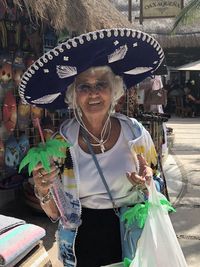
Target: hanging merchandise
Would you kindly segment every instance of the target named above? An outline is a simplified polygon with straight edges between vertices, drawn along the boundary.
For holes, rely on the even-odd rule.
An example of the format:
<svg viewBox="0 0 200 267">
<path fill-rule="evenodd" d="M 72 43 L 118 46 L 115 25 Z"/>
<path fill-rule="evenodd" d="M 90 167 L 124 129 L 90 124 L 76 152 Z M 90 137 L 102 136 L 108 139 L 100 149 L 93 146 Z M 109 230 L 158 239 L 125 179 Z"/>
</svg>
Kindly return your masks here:
<svg viewBox="0 0 200 267">
<path fill-rule="evenodd" d="M 12 134 L 8 139 L 5 144 L 5 164 L 7 167 L 9 172 L 13 172 L 13 170 L 16 170 L 19 164 L 20 155 L 19 146 L 16 139 Z"/>
<path fill-rule="evenodd" d="M 0 168 L 3 168 L 4 166 L 4 161 L 5 153 L 3 140 L 0 138 Z"/>
<path fill-rule="evenodd" d="M 55 131 L 55 126 L 54 128 L 53 122 L 50 116 L 48 114 L 47 117 L 46 115 L 42 121 L 43 128 L 42 126 L 42 128 L 45 141 L 49 140 L 51 138 Z"/>
<path fill-rule="evenodd" d="M 30 147 L 29 140 L 28 136 L 24 134 L 22 135 L 21 135 L 18 142 L 19 150 L 19 162 L 21 162 L 21 161 L 27 153 Z"/>
<path fill-rule="evenodd" d="M 20 85 L 19 84 L 21 80 L 22 76 L 24 72 L 24 70 L 20 68 L 13 68 L 13 80 L 16 87 Z"/>
<path fill-rule="evenodd" d="M 6 10 L 6 6 L 4 2 L 2 1 L 0 1 L 0 20 L 3 20 L 5 18 Z"/>
<path fill-rule="evenodd" d="M 146 92 L 145 99 L 145 104 L 148 105 L 161 105 L 166 106 L 167 102 L 167 91 L 163 88 L 161 88 L 157 90 L 150 90 Z"/>
<path fill-rule="evenodd" d="M 28 53 L 25 57 L 25 64 L 26 68 L 28 68 L 33 64 L 36 59 L 36 56 L 32 53 Z"/>
<path fill-rule="evenodd" d="M 40 122 L 43 116 L 44 111 L 43 109 L 36 106 L 31 105 L 31 118 L 33 126 L 34 127 L 38 128 L 37 127 L 36 119 L 39 119 Z"/>
<path fill-rule="evenodd" d="M 18 113 L 17 118 L 18 116 L 17 124 L 20 131 L 24 131 L 28 129 L 30 125 L 30 114 L 31 110 L 30 109 L 30 105 L 24 104 L 20 101 L 18 104 Z"/>
<path fill-rule="evenodd" d="M 7 0 L 7 4 L 5 17 L 4 20 L 6 32 L 6 45 L 8 50 L 10 51 L 14 51 L 19 47 L 20 37 L 20 25 L 18 19 L 18 12 L 17 8 L 14 4 L 12 0 Z"/>
<path fill-rule="evenodd" d="M 171 222 L 169 217 L 168 210 L 173 210 L 166 198 L 163 195 L 156 191 L 155 184 L 151 181 L 150 185 L 147 186 L 149 193 L 149 197 L 148 202 L 144 204 L 147 212 L 142 213 L 140 209 L 137 209 L 141 212 L 139 214 L 135 213 L 134 218 L 138 219 L 138 223 L 142 223 L 140 222 L 143 221 L 144 227 L 140 238 L 138 242 L 135 256 L 130 266 L 131 267 L 188 267 L 186 262 L 182 251 Z"/>
<path fill-rule="evenodd" d="M 15 54 L 15 55 L 12 66 L 14 70 L 15 69 L 18 69 L 25 70 L 25 66 L 23 58 L 23 52 L 21 50 L 17 50 Z"/>
<path fill-rule="evenodd" d="M 9 135 L 7 129 L 6 129 L 4 124 L 1 120 L 0 127 L 0 137 L 3 141 L 3 142 L 7 139 Z"/>
<path fill-rule="evenodd" d="M 17 114 L 16 99 L 12 92 L 13 91 L 8 91 L 5 96 L 4 100 L 3 109 L 3 122 L 9 134 L 13 132 L 15 130 L 17 119 Z"/>
<path fill-rule="evenodd" d="M 49 26 L 46 25 L 46 29 L 44 30 L 43 41 L 43 53 L 45 53 L 54 48 L 57 44 L 57 35 L 56 35 L 54 30 Z"/>
<path fill-rule="evenodd" d="M 5 57 L 4 56 L 2 67 L 0 69 L 0 78 L 1 84 L 4 88 L 12 79 L 12 62 L 9 60 L 11 60 L 6 54 Z"/>
</svg>

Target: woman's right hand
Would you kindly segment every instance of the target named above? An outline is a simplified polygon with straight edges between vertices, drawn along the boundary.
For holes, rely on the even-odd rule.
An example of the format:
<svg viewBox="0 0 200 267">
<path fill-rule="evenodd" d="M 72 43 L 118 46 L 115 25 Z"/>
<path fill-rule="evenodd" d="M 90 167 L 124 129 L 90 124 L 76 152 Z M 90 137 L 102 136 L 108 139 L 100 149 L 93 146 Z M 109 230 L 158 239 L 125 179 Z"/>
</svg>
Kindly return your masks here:
<svg viewBox="0 0 200 267">
<path fill-rule="evenodd" d="M 34 169 L 32 173 L 33 175 L 33 177 L 34 183 L 38 191 L 41 195 L 46 195 L 52 186 L 53 183 L 59 173 L 59 168 L 58 168 L 54 165 L 53 164 L 50 168 L 50 172 L 45 171 L 45 170 L 42 165 L 43 164 L 38 164 Z"/>
</svg>

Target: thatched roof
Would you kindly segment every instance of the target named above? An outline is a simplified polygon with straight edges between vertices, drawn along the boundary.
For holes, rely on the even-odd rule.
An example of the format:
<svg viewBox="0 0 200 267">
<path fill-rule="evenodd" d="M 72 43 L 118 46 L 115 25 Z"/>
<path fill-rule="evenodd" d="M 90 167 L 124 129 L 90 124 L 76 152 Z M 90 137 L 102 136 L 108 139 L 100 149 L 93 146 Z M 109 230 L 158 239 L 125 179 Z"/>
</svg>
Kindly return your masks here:
<svg viewBox="0 0 200 267">
<path fill-rule="evenodd" d="M 139 25 L 138 28 L 149 33 L 154 36 L 164 49 L 165 48 L 175 48 L 177 47 L 182 48 L 195 47 L 199 47 L 200 39 L 200 28 L 199 24 L 187 25 L 186 27 L 185 25 L 178 28 L 175 33 L 171 32 L 173 27 L 174 19 L 161 19 L 159 20 L 152 20 L 146 21 L 142 24 L 144 25 Z"/>
<path fill-rule="evenodd" d="M 67 28 L 70 31 L 74 31 L 78 33 L 82 33 L 104 28 L 125 27 L 135 28 L 151 34 L 156 38 L 163 48 L 188 47 L 198 47 L 200 42 L 200 27 L 198 23 L 192 25 L 179 27 L 177 31 L 172 36 L 171 32 L 175 19 L 145 19 L 141 26 L 136 18 L 132 24 L 128 21 L 128 2 L 125 6 L 124 0 L 45 0 L 14 0 L 14 3 L 20 6 L 24 6 L 32 13 L 35 18 L 46 20 L 52 25 L 55 30 L 60 31 Z M 138 16 L 139 6 L 138 1 L 133 0 L 133 16 Z M 121 13 L 117 8 L 121 9 Z M 114 5 L 115 2 L 116 8 Z"/>
<path fill-rule="evenodd" d="M 131 27 L 131 25 L 126 17 L 121 14 L 108 0 L 53 0 L 49 1 L 45 0 L 14 0 L 15 4 L 20 7 L 24 6 L 35 18 L 49 21 L 52 26 L 55 30 L 60 31 L 66 29 L 80 33 L 91 31 L 98 29 L 106 28 L 119 27 Z"/>
<path fill-rule="evenodd" d="M 186 33 L 184 34 L 178 34 L 174 35 L 166 34 L 152 34 L 155 38 L 160 44 L 164 49 L 167 48 L 190 48 L 199 47 L 200 41 L 200 33 Z"/>
</svg>

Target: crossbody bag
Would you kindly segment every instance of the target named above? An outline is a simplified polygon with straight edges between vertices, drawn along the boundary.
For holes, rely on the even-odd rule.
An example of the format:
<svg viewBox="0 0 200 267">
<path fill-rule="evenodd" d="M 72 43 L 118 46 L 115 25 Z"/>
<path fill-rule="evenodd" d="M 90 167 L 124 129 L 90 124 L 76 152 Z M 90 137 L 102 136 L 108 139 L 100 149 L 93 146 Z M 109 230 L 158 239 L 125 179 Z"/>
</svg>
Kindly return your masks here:
<svg viewBox="0 0 200 267">
<path fill-rule="evenodd" d="M 131 259 L 134 257 L 137 245 L 137 242 L 141 234 L 142 230 L 135 222 L 130 225 L 125 224 L 124 220 L 121 219 L 124 212 L 126 212 L 129 207 L 124 207 L 118 208 L 113 198 L 110 190 L 98 161 L 96 155 L 93 150 L 92 145 L 90 144 L 87 132 L 82 128 L 82 134 L 85 140 L 88 147 L 90 153 L 93 159 L 100 176 L 105 187 L 113 207 L 113 209 L 115 213 L 118 217 L 120 221 L 120 231 L 121 237 L 122 255 L 122 259 L 126 258 Z M 115 266 L 119 266 L 121 265 L 117 265 Z"/>
</svg>

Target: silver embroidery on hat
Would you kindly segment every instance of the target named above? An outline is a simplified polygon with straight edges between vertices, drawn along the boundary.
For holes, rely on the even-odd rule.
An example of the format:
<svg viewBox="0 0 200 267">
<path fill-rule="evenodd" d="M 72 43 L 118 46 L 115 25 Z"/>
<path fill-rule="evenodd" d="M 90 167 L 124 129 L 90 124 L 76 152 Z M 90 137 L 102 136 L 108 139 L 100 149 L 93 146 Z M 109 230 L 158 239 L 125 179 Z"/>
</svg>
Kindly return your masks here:
<svg viewBox="0 0 200 267">
<path fill-rule="evenodd" d="M 44 73 L 49 73 L 49 69 L 44 69 L 44 71 L 43 69 Z"/>
<path fill-rule="evenodd" d="M 152 67 L 137 67 L 128 71 L 124 72 L 126 74 L 135 75 L 144 73 L 149 71 L 153 69 Z"/>
<path fill-rule="evenodd" d="M 121 46 L 112 53 L 113 54 L 108 55 L 108 62 L 110 63 L 118 61 L 124 58 L 128 50 L 128 49 L 127 45 L 122 45 L 124 46 Z"/>
<path fill-rule="evenodd" d="M 60 94 L 61 96 L 61 93 L 57 93 L 55 94 L 49 94 L 37 99 L 31 101 L 31 103 L 36 104 L 45 104 L 52 103 Z"/>
<path fill-rule="evenodd" d="M 63 66 L 60 65 L 56 66 L 58 76 L 60 77 L 58 78 L 62 78 L 61 79 L 73 76 L 77 74 L 77 68 L 72 66 Z"/>
</svg>

